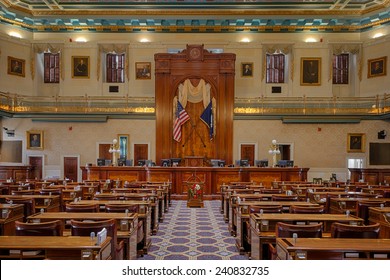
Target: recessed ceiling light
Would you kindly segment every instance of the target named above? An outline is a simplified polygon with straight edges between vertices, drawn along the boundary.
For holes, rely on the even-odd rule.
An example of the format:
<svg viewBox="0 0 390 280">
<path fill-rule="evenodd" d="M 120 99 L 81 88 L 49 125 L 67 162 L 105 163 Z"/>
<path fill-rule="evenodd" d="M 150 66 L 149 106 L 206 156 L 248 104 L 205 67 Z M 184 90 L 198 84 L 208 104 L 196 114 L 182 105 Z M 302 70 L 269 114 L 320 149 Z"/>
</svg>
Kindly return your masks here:
<svg viewBox="0 0 390 280">
<path fill-rule="evenodd" d="M 78 42 L 83 42 L 81 43 L 87 42 L 86 38 L 82 37 L 78 37 L 80 38 L 76 38 L 75 41 Z"/>
<path fill-rule="evenodd" d="M 313 43 L 318 41 L 314 38 L 310 37 L 311 38 L 308 38 L 304 41 L 307 43 Z"/>
<path fill-rule="evenodd" d="M 384 34 L 380 32 L 375 34 L 374 35 L 373 37 L 374 39 L 377 38 L 384 36 Z"/>
<path fill-rule="evenodd" d="M 12 30 L 9 34 L 9 36 L 11 36 L 17 38 L 22 38 L 21 34 L 17 32 L 13 31 Z"/>
</svg>

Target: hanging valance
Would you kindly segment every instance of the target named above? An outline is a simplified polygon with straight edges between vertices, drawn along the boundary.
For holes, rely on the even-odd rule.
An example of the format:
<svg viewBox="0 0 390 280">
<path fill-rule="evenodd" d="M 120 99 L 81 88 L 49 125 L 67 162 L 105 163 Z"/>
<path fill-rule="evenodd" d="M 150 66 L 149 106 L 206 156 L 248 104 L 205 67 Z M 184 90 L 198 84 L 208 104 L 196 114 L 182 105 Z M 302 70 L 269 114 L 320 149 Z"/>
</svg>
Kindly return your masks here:
<svg viewBox="0 0 390 280">
<path fill-rule="evenodd" d="M 277 52 L 278 52 L 282 53 L 286 55 L 289 54 L 290 56 L 290 79 L 293 80 L 294 66 L 294 65 L 293 44 L 264 44 L 262 45 L 263 55 L 263 68 L 261 80 L 264 80 L 266 72 L 266 55 L 269 54 L 273 54 Z"/>
<path fill-rule="evenodd" d="M 99 44 L 97 59 L 97 80 L 101 79 L 100 78 L 101 66 L 101 54 L 104 53 L 115 53 L 120 54 L 125 53 L 125 74 L 128 81 L 129 79 L 129 67 L 128 63 L 129 57 L 129 45 L 127 44 Z"/>
<path fill-rule="evenodd" d="M 190 80 L 186 79 L 183 83 L 178 86 L 178 95 L 173 98 L 173 111 L 175 116 L 177 109 L 177 101 L 179 100 L 184 109 L 189 101 L 191 103 L 196 103 L 203 102 L 203 107 L 206 108 L 212 101 L 212 112 L 215 117 L 216 113 L 216 99 L 211 97 L 211 86 L 202 79 L 200 79 L 198 86 L 193 86 Z M 215 131 L 216 118 L 213 119 L 214 125 L 214 135 Z"/>
<path fill-rule="evenodd" d="M 60 76 L 63 81 L 64 79 L 64 65 L 63 61 L 64 57 L 64 44 L 62 43 L 33 43 L 31 46 L 31 59 L 30 70 L 32 78 L 33 80 L 35 77 L 35 62 L 36 54 L 40 54 L 46 52 L 57 53 L 61 53 L 60 58 Z"/>
<path fill-rule="evenodd" d="M 357 59 L 358 72 L 358 76 L 360 81 L 362 80 L 363 56 L 363 51 L 362 44 L 358 43 L 345 43 L 339 44 L 341 43 L 334 44 L 330 43 L 329 46 L 329 61 L 332 62 L 333 60 L 333 55 L 339 55 L 345 53 L 349 53 L 355 55 Z M 333 64 L 329 62 L 329 76 L 328 80 L 330 81 L 332 79 L 333 73 Z"/>
</svg>

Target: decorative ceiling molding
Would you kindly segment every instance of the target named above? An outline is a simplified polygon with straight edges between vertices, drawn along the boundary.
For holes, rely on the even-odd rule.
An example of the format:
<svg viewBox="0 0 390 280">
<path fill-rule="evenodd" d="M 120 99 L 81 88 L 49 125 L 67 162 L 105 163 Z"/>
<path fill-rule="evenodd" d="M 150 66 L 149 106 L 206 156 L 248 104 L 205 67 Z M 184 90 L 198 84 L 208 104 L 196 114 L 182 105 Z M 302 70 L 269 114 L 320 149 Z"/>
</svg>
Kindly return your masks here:
<svg viewBox="0 0 390 280">
<path fill-rule="evenodd" d="M 77 31 L 100 32 L 123 32 L 127 33 L 138 32 L 185 33 L 261 32 L 278 32 L 282 33 L 307 31 L 322 32 L 362 32 L 372 28 L 390 23 L 390 0 L 378 0 L 374 1 L 362 0 L 339 1 L 327 0 L 285 0 L 281 1 L 261 0 L 252 0 L 248 2 L 240 0 L 151 0 L 115 1 L 87 0 L 82 1 L 64 0 L 31 0 L 27 1 L 13 0 L 0 0 L 0 24 L 13 25 L 34 32 L 73 32 Z"/>
</svg>

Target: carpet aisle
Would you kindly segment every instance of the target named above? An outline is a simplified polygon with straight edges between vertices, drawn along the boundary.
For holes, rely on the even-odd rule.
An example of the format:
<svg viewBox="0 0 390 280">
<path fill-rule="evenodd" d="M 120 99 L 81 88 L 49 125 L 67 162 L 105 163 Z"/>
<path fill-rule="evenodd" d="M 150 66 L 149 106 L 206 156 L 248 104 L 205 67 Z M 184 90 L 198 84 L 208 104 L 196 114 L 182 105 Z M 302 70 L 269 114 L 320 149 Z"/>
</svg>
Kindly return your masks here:
<svg viewBox="0 0 390 280">
<path fill-rule="evenodd" d="M 239 254 L 235 246 L 235 238 L 231 236 L 228 230 L 228 224 L 224 222 L 223 216 L 220 212 L 220 201 L 213 200 L 204 202 L 204 208 L 187 208 L 187 202 L 184 200 L 174 200 L 169 210 L 165 215 L 164 221 L 159 224 L 159 229 L 156 235 L 152 236 L 152 244 L 147 255 L 139 259 L 148 260 L 248 260 L 247 256 Z"/>
</svg>

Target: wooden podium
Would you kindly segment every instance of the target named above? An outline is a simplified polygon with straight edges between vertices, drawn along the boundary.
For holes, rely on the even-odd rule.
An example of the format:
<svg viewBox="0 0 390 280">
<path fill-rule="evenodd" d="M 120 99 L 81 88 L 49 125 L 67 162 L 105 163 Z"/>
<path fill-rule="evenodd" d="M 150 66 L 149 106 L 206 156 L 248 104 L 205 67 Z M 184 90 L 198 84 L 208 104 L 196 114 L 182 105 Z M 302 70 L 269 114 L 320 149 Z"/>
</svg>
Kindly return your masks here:
<svg viewBox="0 0 390 280">
<path fill-rule="evenodd" d="M 185 166 L 190 167 L 203 167 L 204 157 L 198 156 L 187 156 L 183 159 L 185 159 Z"/>
<path fill-rule="evenodd" d="M 200 208 L 204 207 L 203 198 L 204 187 L 204 183 L 202 182 L 187 182 L 187 207 L 196 207 Z"/>
</svg>

